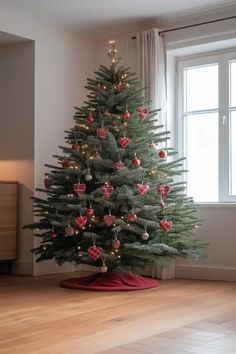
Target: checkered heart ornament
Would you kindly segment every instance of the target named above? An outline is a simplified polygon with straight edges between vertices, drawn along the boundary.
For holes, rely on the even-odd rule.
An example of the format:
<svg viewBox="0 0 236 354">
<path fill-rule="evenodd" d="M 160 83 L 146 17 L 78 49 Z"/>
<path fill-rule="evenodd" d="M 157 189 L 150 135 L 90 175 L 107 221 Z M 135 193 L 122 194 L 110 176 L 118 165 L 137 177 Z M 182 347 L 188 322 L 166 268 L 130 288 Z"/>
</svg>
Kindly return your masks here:
<svg viewBox="0 0 236 354">
<path fill-rule="evenodd" d="M 149 109 L 146 107 L 138 107 L 137 106 L 136 111 L 140 120 L 144 120 L 147 116 L 149 112 Z"/>
<path fill-rule="evenodd" d="M 86 224 L 87 222 L 87 217 L 85 216 L 77 216 L 75 219 L 76 224 L 82 229 Z"/>
<path fill-rule="evenodd" d="M 110 213 L 106 215 L 104 215 L 104 219 L 103 217 L 105 223 L 107 226 L 111 226 L 115 223 L 116 219 L 116 217 Z"/>
<path fill-rule="evenodd" d="M 105 198 L 109 198 L 113 192 L 114 189 L 113 186 L 106 184 L 104 184 L 101 188 L 101 190 Z"/>
<path fill-rule="evenodd" d="M 81 183 L 76 183 L 78 184 L 74 184 L 73 187 L 74 192 L 79 196 L 80 195 L 84 193 L 86 189 L 86 185 Z"/>
<path fill-rule="evenodd" d="M 159 224 L 160 227 L 165 234 L 167 234 L 173 226 L 173 225 L 172 221 L 164 219 L 160 221 Z"/>
<path fill-rule="evenodd" d="M 87 253 L 88 251 L 88 255 L 92 260 L 96 261 L 99 257 L 100 258 L 103 252 L 103 249 L 101 247 L 97 247 L 96 244 L 96 236 L 93 236 L 92 238 L 93 242 L 93 246 L 89 247 Z"/>
<path fill-rule="evenodd" d="M 121 161 L 115 163 L 115 167 L 119 170 L 119 169 L 123 169 L 125 166 L 125 164 Z"/>
<path fill-rule="evenodd" d="M 150 189 L 149 185 L 147 184 L 143 184 L 143 183 L 141 184 L 136 184 L 136 188 L 138 192 L 141 196 L 145 196 L 148 192 Z"/>
<path fill-rule="evenodd" d="M 96 133 L 97 133 L 97 137 L 103 140 L 106 139 L 109 133 L 109 132 L 108 128 L 100 127 L 102 128 L 97 128 Z"/>
<path fill-rule="evenodd" d="M 159 194 L 163 197 L 169 196 L 167 195 L 170 193 L 171 189 L 172 188 L 168 185 L 159 185 L 158 187 L 157 185 L 157 190 L 158 194 Z"/>
<path fill-rule="evenodd" d="M 124 137 L 120 137 L 118 140 L 119 143 L 122 148 L 126 148 L 130 143 L 131 141 L 131 139 L 125 136 Z"/>
<path fill-rule="evenodd" d="M 104 250 L 100 247 L 96 247 L 98 246 L 94 245 L 88 248 L 88 254 L 91 259 L 95 261 L 102 255 L 103 251 Z"/>
</svg>

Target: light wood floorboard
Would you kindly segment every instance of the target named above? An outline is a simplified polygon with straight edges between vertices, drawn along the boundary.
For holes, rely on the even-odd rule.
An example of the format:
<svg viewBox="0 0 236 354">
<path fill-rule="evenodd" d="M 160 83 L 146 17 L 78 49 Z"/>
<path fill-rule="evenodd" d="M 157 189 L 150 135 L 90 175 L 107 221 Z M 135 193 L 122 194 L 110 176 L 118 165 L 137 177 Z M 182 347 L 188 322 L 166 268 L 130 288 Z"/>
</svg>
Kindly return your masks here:
<svg viewBox="0 0 236 354">
<path fill-rule="evenodd" d="M 96 353 L 111 354 L 155 353 L 160 354 L 181 354 L 185 353 L 206 354 L 229 354 L 236 353 L 236 283 L 189 280 L 174 280 L 162 281 L 158 288 L 147 290 L 131 292 L 94 292 L 63 289 L 58 286 L 59 281 L 64 278 L 79 275 L 75 273 L 40 277 L 0 276 L 0 354 L 7 354 L 92 354 Z"/>
</svg>

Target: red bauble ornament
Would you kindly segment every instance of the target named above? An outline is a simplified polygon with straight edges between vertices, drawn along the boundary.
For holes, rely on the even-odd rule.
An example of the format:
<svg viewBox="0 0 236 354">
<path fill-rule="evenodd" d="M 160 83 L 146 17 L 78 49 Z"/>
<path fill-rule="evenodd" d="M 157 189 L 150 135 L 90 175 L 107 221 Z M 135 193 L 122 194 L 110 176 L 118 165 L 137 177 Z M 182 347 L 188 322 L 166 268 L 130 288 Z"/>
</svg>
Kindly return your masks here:
<svg viewBox="0 0 236 354">
<path fill-rule="evenodd" d="M 56 232 L 52 231 L 51 234 L 51 238 L 54 239 L 58 236 Z"/>
<path fill-rule="evenodd" d="M 172 221 L 168 220 L 164 220 L 166 219 L 162 220 L 159 223 L 160 227 L 165 234 L 167 234 L 173 226 L 173 225 Z"/>
<path fill-rule="evenodd" d="M 120 239 L 119 241 L 116 237 L 115 241 L 114 239 L 112 243 L 112 248 L 117 249 L 119 249 L 121 244 L 120 243 Z"/>
<path fill-rule="evenodd" d="M 87 120 L 90 124 L 94 122 L 94 117 L 90 114 L 87 118 Z"/>
<path fill-rule="evenodd" d="M 130 118 L 130 114 L 126 109 L 126 112 L 122 114 L 122 118 L 125 120 L 128 120 Z"/>
<path fill-rule="evenodd" d="M 162 149 L 162 150 L 159 151 L 159 156 L 161 159 L 165 159 L 167 156 L 167 151 Z"/>
<path fill-rule="evenodd" d="M 126 166 L 125 165 L 122 161 L 118 161 L 120 162 L 115 163 L 115 167 L 118 169 L 122 169 Z"/>
<path fill-rule="evenodd" d="M 109 133 L 109 130 L 107 128 L 101 127 L 102 128 L 97 128 L 96 133 L 97 133 L 97 137 L 103 140 L 106 139 Z"/>
<path fill-rule="evenodd" d="M 140 120 L 144 120 L 147 116 L 149 112 L 149 109 L 146 107 L 138 107 L 136 110 L 137 113 Z"/>
<path fill-rule="evenodd" d="M 104 218 L 103 218 L 106 225 L 109 226 L 113 226 L 114 222 L 115 224 L 116 218 L 114 215 L 108 214 L 109 215 L 104 215 Z"/>
<path fill-rule="evenodd" d="M 135 167 L 139 167 L 140 165 L 140 160 L 136 157 L 136 153 L 132 162 L 134 166 Z"/>
<path fill-rule="evenodd" d="M 89 257 L 93 260 L 95 261 L 102 255 L 103 251 L 104 250 L 100 247 L 98 247 L 94 245 L 94 246 L 89 247 L 88 252 Z"/>
<path fill-rule="evenodd" d="M 90 207 L 91 208 L 87 208 L 87 215 L 92 216 L 94 215 L 94 209 Z"/>
<path fill-rule="evenodd" d="M 81 229 L 86 225 L 87 221 L 87 217 L 85 216 L 79 216 L 75 218 L 75 221 L 76 223 Z"/>
<path fill-rule="evenodd" d="M 131 140 L 131 139 L 124 136 L 125 137 L 120 137 L 118 140 L 119 143 L 122 148 L 125 148 L 130 144 Z"/>
<path fill-rule="evenodd" d="M 145 184 L 136 184 L 136 188 L 138 192 L 141 196 L 145 196 L 147 194 L 150 189 L 149 185 Z"/>
<path fill-rule="evenodd" d="M 75 229 L 72 227 L 68 225 L 68 226 L 65 230 L 65 234 L 68 236 L 74 236 L 75 232 Z"/>
<path fill-rule="evenodd" d="M 86 185 L 85 184 L 77 183 L 79 184 L 74 184 L 73 187 L 74 192 L 78 195 L 78 196 L 83 194 L 84 193 L 86 189 Z"/>
<path fill-rule="evenodd" d="M 127 218 L 127 221 L 131 222 L 135 222 L 137 219 L 137 215 L 133 212 L 129 214 Z"/>
<path fill-rule="evenodd" d="M 61 163 L 62 163 L 62 167 L 66 169 L 70 167 L 71 165 L 71 161 L 69 159 L 65 158 L 66 159 L 63 159 Z"/>
<path fill-rule="evenodd" d="M 79 151 L 81 147 L 80 146 L 80 145 L 76 143 L 72 145 L 72 149 L 76 151 Z"/>
<path fill-rule="evenodd" d="M 51 178 L 47 177 L 44 179 L 44 184 L 46 189 L 50 188 L 53 183 L 53 180 Z"/>
<path fill-rule="evenodd" d="M 170 193 L 171 189 L 172 188 L 168 185 L 160 185 L 158 186 L 157 187 L 157 192 L 163 197 L 169 196 L 167 195 Z"/>
<path fill-rule="evenodd" d="M 106 184 L 104 184 L 101 188 L 101 190 L 105 198 L 109 198 L 111 194 L 112 194 L 114 189 L 113 186 Z"/>
</svg>

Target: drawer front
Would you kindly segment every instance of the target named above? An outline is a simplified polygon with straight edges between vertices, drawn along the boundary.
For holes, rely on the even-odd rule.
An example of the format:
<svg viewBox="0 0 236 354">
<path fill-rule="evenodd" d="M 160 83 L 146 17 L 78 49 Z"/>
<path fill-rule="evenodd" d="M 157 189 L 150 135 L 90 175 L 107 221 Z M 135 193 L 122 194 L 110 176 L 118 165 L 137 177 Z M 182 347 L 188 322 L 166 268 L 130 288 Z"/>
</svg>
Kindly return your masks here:
<svg viewBox="0 0 236 354">
<path fill-rule="evenodd" d="M 3 208 L 0 208 L 0 231 L 3 229 L 9 228 L 10 229 L 15 229 L 17 224 L 17 212 L 16 207 L 7 207 Z"/>
<path fill-rule="evenodd" d="M 0 183 L 0 208 L 11 207 L 17 207 L 17 197 L 18 185 L 14 183 Z"/>
<path fill-rule="evenodd" d="M 16 259 L 16 231 L 1 231 L 0 229 L 0 260 Z"/>
<path fill-rule="evenodd" d="M 17 224 L 17 197 L 18 185 L 14 183 L 0 183 L 0 231 L 3 229 L 9 228 L 9 230 L 15 229 Z"/>
</svg>

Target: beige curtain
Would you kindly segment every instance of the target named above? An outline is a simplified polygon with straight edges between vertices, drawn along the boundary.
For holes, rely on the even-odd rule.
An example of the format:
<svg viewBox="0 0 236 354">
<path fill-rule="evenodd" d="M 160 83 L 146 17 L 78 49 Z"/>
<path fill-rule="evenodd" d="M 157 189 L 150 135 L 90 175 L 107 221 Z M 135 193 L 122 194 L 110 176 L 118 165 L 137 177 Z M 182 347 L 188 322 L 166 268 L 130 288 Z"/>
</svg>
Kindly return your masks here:
<svg viewBox="0 0 236 354">
<path fill-rule="evenodd" d="M 166 128 L 166 67 L 166 56 L 165 41 L 163 36 L 159 35 L 159 29 L 151 29 L 143 32 L 139 32 L 136 37 L 137 43 L 137 47 L 138 75 L 141 82 L 141 86 L 145 88 L 144 97 L 146 101 L 151 101 L 150 108 L 153 109 L 161 108 L 161 111 L 159 115 L 159 123 L 163 124 Z"/>
</svg>

